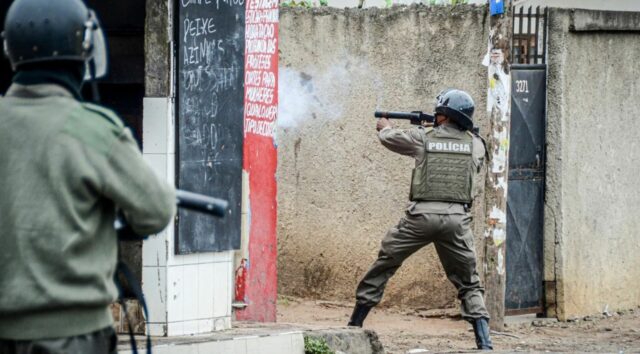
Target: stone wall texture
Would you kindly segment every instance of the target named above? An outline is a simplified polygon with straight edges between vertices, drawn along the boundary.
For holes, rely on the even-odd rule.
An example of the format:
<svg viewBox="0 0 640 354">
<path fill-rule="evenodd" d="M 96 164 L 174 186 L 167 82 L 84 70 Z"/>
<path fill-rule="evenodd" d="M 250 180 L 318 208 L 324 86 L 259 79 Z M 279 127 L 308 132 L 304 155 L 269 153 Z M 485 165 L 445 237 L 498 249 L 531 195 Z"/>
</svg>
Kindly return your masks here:
<svg viewBox="0 0 640 354">
<path fill-rule="evenodd" d="M 557 315 L 561 319 L 601 312 L 607 307 L 610 311 L 640 306 L 640 240 L 637 235 L 640 225 L 637 208 L 640 203 L 640 192 L 637 184 L 640 173 L 640 140 L 637 135 L 640 128 L 640 62 L 638 58 L 640 51 L 639 23 L 633 13 L 607 13 L 553 9 L 550 14 L 547 144 L 548 148 L 545 242 L 545 279 L 557 282 L 548 297 L 555 298 Z M 588 32 L 572 32 L 569 27 L 577 22 L 593 24 Z M 613 22 L 625 30 L 616 30 L 611 26 Z M 610 26 L 604 31 L 597 31 L 600 25 Z M 629 31 L 634 22 L 637 32 Z M 602 21 L 616 16 L 615 21 Z"/>
<path fill-rule="evenodd" d="M 484 136 L 488 133 L 486 106 L 487 69 L 481 64 L 487 50 L 488 42 L 486 8 L 473 6 L 431 7 L 413 5 L 388 9 L 283 8 L 280 17 L 280 111 L 277 139 L 279 154 L 278 173 L 278 262 L 280 294 L 352 301 L 357 283 L 376 257 L 380 242 L 387 229 L 397 223 L 407 203 L 411 169 L 415 161 L 386 150 L 377 140 L 373 110 L 421 110 L 432 112 L 437 93 L 446 87 L 456 87 L 470 92 L 476 102 L 476 119 Z M 388 305 L 405 305 L 430 308 L 456 306 L 455 290 L 445 277 L 434 248 L 430 245 L 409 258 L 388 285 L 384 301 Z M 476 247 L 481 257 L 484 205 L 480 202 L 474 207 Z"/>
</svg>

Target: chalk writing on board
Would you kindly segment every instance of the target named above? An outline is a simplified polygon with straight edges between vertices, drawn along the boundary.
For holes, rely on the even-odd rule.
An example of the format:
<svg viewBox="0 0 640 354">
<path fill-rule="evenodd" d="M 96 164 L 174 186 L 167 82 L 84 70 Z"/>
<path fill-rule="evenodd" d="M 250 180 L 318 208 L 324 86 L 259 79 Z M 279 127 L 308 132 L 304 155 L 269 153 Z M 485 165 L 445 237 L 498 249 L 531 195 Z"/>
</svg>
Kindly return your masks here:
<svg viewBox="0 0 640 354">
<path fill-rule="evenodd" d="M 244 6 L 244 0 L 181 0 L 181 4 L 182 8 L 186 8 L 192 5 L 210 5 L 215 4 L 215 9 L 220 9 L 221 5 L 232 6 Z"/>
</svg>

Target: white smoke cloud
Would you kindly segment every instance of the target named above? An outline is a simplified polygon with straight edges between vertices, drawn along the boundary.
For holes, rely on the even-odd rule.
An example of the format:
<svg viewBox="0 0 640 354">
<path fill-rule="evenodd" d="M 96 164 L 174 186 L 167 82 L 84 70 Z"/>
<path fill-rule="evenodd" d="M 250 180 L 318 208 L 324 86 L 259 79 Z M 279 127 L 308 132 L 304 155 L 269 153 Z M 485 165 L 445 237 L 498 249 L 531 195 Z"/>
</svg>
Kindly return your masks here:
<svg viewBox="0 0 640 354">
<path fill-rule="evenodd" d="M 344 111 L 343 103 L 345 95 L 349 94 L 352 80 L 358 76 L 362 76 L 366 71 L 365 64 L 350 65 L 348 60 L 341 65 L 334 65 L 325 70 L 309 69 L 301 72 L 291 68 L 281 67 L 279 71 L 279 97 L 278 128 L 294 128 L 303 124 L 315 115 L 318 119 L 331 120 L 339 119 Z"/>
</svg>

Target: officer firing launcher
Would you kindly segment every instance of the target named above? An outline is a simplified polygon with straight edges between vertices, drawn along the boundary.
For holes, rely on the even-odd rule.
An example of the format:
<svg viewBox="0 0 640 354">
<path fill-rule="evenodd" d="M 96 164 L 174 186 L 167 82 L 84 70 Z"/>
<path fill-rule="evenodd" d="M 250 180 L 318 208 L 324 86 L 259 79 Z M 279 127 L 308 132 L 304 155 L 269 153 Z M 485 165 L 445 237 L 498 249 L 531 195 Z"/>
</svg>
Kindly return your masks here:
<svg viewBox="0 0 640 354">
<path fill-rule="evenodd" d="M 416 125 L 423 125 L 423 122 L 433 124 L 435 120 L 435 116 L 418 111 L 406 112 L 380 111 L 375 111 L 373 115 L 377 118 L 400 119 L 409 120 L 411 124 Z M 479 135 L 479 127 L 475 127 L 471 130 L 474 134 Z"/>
</svg>

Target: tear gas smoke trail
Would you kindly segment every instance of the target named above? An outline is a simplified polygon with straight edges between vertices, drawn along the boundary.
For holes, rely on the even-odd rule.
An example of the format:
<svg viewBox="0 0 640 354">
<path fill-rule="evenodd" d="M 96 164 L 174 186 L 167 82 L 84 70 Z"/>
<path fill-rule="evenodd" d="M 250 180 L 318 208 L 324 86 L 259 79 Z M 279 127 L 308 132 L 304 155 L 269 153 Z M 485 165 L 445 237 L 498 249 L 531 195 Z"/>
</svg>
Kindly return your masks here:
<svg viewBox="0 0 640 354">
<path fill-rule="evenodd" d="M 363 80 L 370 81 L 378 93 L 378 103 L 382 100 L 383 86 L 379 78 L 371 78 L 371 71 L 368 65 L 359 61 L 349 61 L 336 65 L 322 71 L 308 69 L 305 73 L 291 68 L 279 68 L 279 99 L 278 128 L 295 128 L 305 123 L 314 116 L 319 119 L 329 121 L 341 118 L 343 114 L 345 97 L 351 96 L 352 82 L 358 82 Z"/>
<path fill-rule="evenodd" d="M 278 124 L 279 128 L 291 128 L 299 126 L 311 118 L 314 114 L 319 118 L 330 120 L 339 118 L 342 113 L 342 106 L 338 100 L 334 99 L 335 91 L 344 91 L 348 83 L 348 73 L 341 72 L 340 68 L 331 68 L 326 72 L 309 74 L 289 68 L 279 68 L 279 101 Z M 341 80 L 336 79 L 341 76 Z"/>
</svg>

